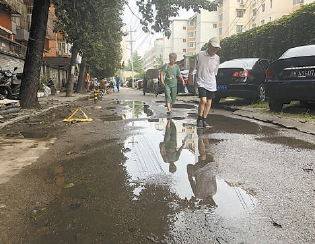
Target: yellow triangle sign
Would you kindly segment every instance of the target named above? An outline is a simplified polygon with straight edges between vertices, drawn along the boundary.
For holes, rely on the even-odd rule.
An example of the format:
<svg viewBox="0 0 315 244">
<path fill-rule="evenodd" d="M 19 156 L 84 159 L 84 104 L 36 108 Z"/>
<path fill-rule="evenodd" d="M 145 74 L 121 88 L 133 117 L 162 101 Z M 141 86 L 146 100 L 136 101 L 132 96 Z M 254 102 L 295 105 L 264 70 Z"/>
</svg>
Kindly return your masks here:
<svg viewBox="0 0 315 244">
<path fill-rule="evenodd" d="M 70 122 L 74 121 L 83 122 L 91 122 L 92 120 L 91 118 L 87 118 L 89 117 L 80 109 L 82 108 L 77 108 L 69 117 L 63 120 L 65 122 Z M 79 111 L 81 111 L 84 117 L 85 118 L 73 118 L 73 116 Z"/>
</svg>

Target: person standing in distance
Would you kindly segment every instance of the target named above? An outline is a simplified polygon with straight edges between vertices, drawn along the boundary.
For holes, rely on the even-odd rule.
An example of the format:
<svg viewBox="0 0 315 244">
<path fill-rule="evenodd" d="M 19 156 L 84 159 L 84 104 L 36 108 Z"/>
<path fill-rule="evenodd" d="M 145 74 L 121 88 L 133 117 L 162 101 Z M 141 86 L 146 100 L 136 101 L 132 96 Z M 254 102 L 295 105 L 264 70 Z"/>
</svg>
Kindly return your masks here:
<svg viewBox="0 0 315 244">
<path fill-rule="evenodd" d="M 182 76 L 180 72 L 179 66 L 176 63 L 177 55 L 174 53 L 170 53 L 169 56 L 169 63 L 164 65 L 161 72 L 160 77 L 161 84 L 165 87 L 165 94 L 167 110 L 167 114 L 170 115 L 172 114 L 172 107 L 176 100 L 177 94 L 177 77 L 180 79 L 183 84 L 185 87 L 185 83 Z"/>
<path fill-rule="evenodd" d="M 214 37 L 209 40 L 207 50 L 201 51 L 197 54 L 191 67 L 190 68 L 189 73 L 190 77 L 196 68 L 196 77 L 195 82 L 197 82 L 198 91 L 200 100 L 198 107 L 198 112 L 197 127 L 210 127 L 206 121 L 207 116 L 210 110 L 212 103 L 212 101 L 215 97 L 215 92 L 217 89 L 216 81 L 216 77 L 218 69 L 220 62 L 220 57 L 216 54 L 220 48 L 220 41 L 218 37 Z"/>
</svg>

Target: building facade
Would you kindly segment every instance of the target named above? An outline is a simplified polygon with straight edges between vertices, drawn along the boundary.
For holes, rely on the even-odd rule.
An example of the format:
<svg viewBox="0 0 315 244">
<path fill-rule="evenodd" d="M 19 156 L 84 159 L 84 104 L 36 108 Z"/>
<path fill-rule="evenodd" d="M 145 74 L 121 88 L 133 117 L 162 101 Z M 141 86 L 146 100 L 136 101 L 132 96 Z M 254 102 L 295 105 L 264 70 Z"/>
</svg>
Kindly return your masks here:
<svg viewBox="0 0 315 244">
<path fill-rule="evenodd" d="M 17 72 L 22 74 L 24 67 L 24 63 L 29 37 L 29 33 L 31 25 L 33 6 L 33 0 L 0 0 L 0 69 L 13 71 L 14 67 L 18 67 Z M 52 78 L 54 79 L 56 87 L 61 89 L 62 80 L 66 79 L 69 67 L 70 59 L 70 46 L 61 35 L 54 32 L 54 21 L 56 18 L 53 6 L 51 6 L 49 12 L 44 47 L 43 60 L 41 68 L 41 76 L 47 79 Z"/>
<path fill-rule="evenodd" d="M 243 32 L 279 19 L 283 16 L 290 14 L 300 8 L 301 6 L 315 2 L 314 0 L 229 0 L 214 0 L 218 5 L 217 11 L 210 12 L 202 9 L 201 12 L 187 19 L 175 20 L 172 21 L 171 26 L 172 33 L 169 39 L 164 36 L 163 53 L 163 61 L 168 63 L 168 53 L 175 52 L 178 56 L 178 60 L 184 59 L 184 65 L 186 70 L 189 66 L 189 57 L 199 52 L 204 45 L 212 36 L 217 36 L 221 39 Z"/>
</svg>

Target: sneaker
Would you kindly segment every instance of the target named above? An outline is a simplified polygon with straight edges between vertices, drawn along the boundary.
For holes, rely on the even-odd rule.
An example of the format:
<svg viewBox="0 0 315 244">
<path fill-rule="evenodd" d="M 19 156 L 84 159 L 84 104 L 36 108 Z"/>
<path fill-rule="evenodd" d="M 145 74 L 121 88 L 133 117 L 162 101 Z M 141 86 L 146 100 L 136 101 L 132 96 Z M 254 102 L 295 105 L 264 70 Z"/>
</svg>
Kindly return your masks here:
<svg viewBox="0 0 315 244">
<path fill-rule="evenodd" d="M 167 114 L 168 115 L 172 115 L 172 111 L 168 111 Z"/>
<path fill-rule="evenodd" d="M 197 120 L 197 127 L 204 127 L 203 121 L 201 120 Z"/>
<path fill-rule="evenodd" d="M 210 126 L 204 119 L 203 122 L 203 127 L 210 127 Z"/>
</svg>

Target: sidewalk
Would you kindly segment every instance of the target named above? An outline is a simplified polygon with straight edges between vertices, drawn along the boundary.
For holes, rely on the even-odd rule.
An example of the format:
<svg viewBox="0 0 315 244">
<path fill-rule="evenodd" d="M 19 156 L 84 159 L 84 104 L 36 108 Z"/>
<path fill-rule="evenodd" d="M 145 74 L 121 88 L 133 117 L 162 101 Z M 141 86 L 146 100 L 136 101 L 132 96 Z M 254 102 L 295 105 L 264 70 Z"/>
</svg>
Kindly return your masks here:
<svg viewBox="0 0 315 244">
<path fill-rule="evenodd" d="M 295 118 L 283 115 L 267 113 L 268 109 L 257 108 L 245 107 L 247 106 L 233 107 L 225 106 L 225 109 L 231 111 L 235 115 L 260 121 L 284 127 L 284 128 L 293 129 L 308 134 L 315 135 L 315 122 L 314 122 L 299 118 Z M 198 103 L 200 99 L 196 96 L 178 96 L 177 99 L 181 101 L 187 102 Z"/>
<path fill-rule="evenodd" d="M 42 114 L 53 108 L 66 105 L 72 102 L 77 100 L 86 98 L 91 96 L 91 93 L 73 93 L 71 97 L 66 97 L 64 92 L 59 92 L 54 95 L 51 95 L 47 97 L 40 97 L 38 98 L 41 109 L 26 109 L 24 110 L 19 107 L 19 100 L 7 100 L 9 99 L 0 100 L 0 105 L 5 105 L 13 106 L 15 110 L 10 113 L 6 114 L 0 115 L 0 129 L 6 126 L 17 122 L 28 117 L 35 116 Z M 9 105 L 13 103 L 15 105 Z"/>
</svg>

